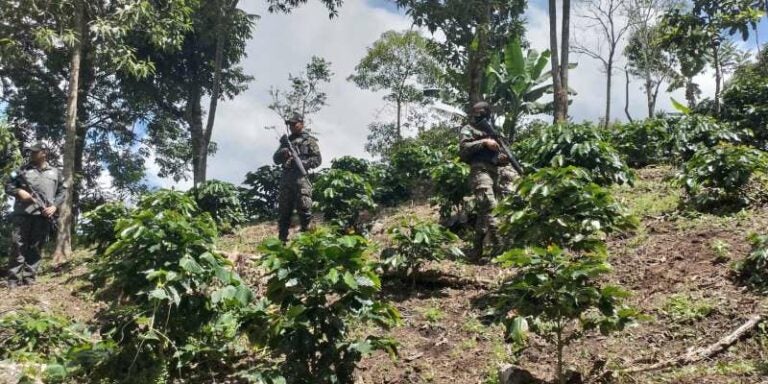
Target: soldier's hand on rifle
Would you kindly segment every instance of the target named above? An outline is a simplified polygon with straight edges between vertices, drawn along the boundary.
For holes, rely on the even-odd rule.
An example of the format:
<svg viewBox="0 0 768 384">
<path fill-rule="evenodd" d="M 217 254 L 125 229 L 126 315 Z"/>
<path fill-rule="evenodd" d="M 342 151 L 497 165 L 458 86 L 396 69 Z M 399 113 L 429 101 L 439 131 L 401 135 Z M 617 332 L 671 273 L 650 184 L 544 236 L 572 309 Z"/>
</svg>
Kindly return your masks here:
<svg viewBox="0 0 768 384">
<path fill-rule="evenodd" d="M 57 209 L 57 207 L 55 206 L 51 206 L 46 208 L 42 211 L 43 216 L 47 217 L 51 217 L 56 213 Z"/>
<path fill-rule="evenodd" d="M 17 195 L 17 196 L 21 201 L 26 202 L 32 202 L 33 200 L 33 196 L 28 192 L 22 189 L 19 189 Z"/>
<path fill-rule="evenodd" d="M 496 152 L 500 151 L 499 150 L 499 145 L 495 140 L 491 139 L 485 139 L 484 142 L 485 147 L 490 150 Z"/>
</svg>

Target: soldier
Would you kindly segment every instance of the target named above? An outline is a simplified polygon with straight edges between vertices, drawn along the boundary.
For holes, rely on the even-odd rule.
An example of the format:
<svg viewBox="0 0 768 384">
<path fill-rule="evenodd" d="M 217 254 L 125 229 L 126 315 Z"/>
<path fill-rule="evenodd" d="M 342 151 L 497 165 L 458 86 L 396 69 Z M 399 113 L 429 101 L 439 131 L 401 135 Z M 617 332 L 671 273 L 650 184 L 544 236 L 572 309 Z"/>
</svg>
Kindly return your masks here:
<svg viewBox="0 0 768 384">
<path fill-rule="evenodd" d="M 8 287 L 12 289 L 20 285 L 29 285 L 34 283 L 41 260 L 41 254 L 42 248 L 49 238 L 55 221 L 55 216 L 64 200 L 65 187 L 62 180 L 62 175 L 59 170 L 50 166 L 47 162 L 48 151 L 43 143 L 35 143 L 29 150 L 29 162 L 13 173 L 4 187 L 7 195 L 15 197 L 14 209 L 11 218 L 13 225 L 8 273 Z"/>
<path fill-rule="evenodd" d="M 307 132 L 304 131 L 304 122 L 302 116 L 295 114 L 286 122 L 292 135 L 281 137 L 281 144 L 273 157 L 275 164 L 282 165 L 283 169 L 280 185 L 279 210 L 279 218 L 278 223 L 279 237 L 283 242 L 287 241 L 292 215 L 295 207 L 298 212 L 302 231 L 308 231 L 312 218 L 311 207 L 312 188 L 307 176 L 302 174 L 301 170 L 297 166 L 289 148 L 289 141 L 297 153 L 305 170 L 316 168 L 320 166 L 322 160 L 317 140 Z"/>
<path fill-rule="evenodd" d="M 497 204 L 497 200 L 503 193 L 504 183 L 509 182 L 510 172 L 515 173 L 508 166 L 509 158 L 501 152 L 500 146 L 482 127 L 483 120 L 491 119 L 491 106 L 485 102 L 479 102 L 473 106 L 469 124 L 463 127 L 460 134 L 460 158 L 471 166 L 470 181 L 475 198 L 478 217 L 475 226 L 475 237 L 472 254 L 475 260 L 479 260 L 483 255 L 485 236 L 489 236 L 495 251 L 499 244 L 497 231 L 498 227 L 497 221 L 492 212 Z"/>
</svg>

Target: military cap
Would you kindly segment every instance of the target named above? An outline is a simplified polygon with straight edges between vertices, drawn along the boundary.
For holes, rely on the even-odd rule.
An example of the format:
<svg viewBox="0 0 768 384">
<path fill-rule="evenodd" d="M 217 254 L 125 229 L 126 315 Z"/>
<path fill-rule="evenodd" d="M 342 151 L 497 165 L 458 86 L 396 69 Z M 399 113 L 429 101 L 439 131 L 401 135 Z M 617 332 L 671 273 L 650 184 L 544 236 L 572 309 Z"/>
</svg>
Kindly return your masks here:
<svg viewBox="0 0 768 384">
<path fill-rule="evenodd" d="M 285 122 L 288 124 L 293 124 L 301 122 L 304 122 L 303 116 L 297 113 L 295 113 Z"/>
<path fill-rule="evenodd" d="M 37 141 L 39 142 L 36 142 L 28 148 L 28 151 L 33 152 L 37 152 L 45 150 L 49 150 L 48 149 L 45 143 L 41 141 Z"/>
</svg>

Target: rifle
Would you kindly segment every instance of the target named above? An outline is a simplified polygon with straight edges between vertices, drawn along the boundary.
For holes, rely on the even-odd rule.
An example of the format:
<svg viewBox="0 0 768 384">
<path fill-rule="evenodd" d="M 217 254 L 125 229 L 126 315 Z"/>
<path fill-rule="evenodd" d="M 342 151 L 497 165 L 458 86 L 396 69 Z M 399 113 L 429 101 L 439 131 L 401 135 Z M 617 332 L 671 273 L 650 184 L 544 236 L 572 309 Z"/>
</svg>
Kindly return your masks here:
<svg viewBox="0 0 768 384">
<path fill-rule="evenodd" d="M 17 182 L 20 188 L 28 192 L 32 197 L 32 202 L 36 209 L 40 211 L 41 215 L 46 208 L 55 205 L 46 199 L 34 188 L 30 184 L 23 173 L 13 175 Z M 52 234 L 58 232 L 58 212 L 47 219 L 51 227 Z"/>
<path fill-rule="evenodd" d="M 520 176 L 524 176 L 524 171 L 522 166 L 516 158 L 512 153 L 505 138 L 499 134 L 499 133 L 495 128 L 490 117 L 482 120 L 479 124 L 480 128 L 484 130 L 492 139 L 498 143 L 500 148 L 502 152 L 509 160 L 511 165 Z"/>
</svg>

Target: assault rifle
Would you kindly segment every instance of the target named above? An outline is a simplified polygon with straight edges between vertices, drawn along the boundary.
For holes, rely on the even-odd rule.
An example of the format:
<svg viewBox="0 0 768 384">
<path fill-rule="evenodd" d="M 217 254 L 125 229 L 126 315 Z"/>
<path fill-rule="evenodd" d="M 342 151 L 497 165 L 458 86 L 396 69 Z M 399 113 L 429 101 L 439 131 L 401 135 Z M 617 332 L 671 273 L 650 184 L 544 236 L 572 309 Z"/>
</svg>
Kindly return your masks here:
<svg viewBox="0 0 768 384">
<path fill-rule="evenodd" d="M 489 137 L 498 143 L 501 150 L 501 154 L 505 155 L 509 160 L 510 164 L 520 176 L 524 176 L 524 171 L 520 163 L 512 153 L 505 138 L 499 134 L 499 133 L 495 128 L 490 118 L 485 118 L 478 125 Z"/>
<path fill-rule="evenodd" d="M 287 147 L 289 151 L 295 166 L 299 171 L 302 176 L 307 176 L 307 172 L 302 162 L 298 152 L 293 145 L 289 139 L 290 130 L 286 124 L 286 129 L 288 133 L 280 138 L 281 144 Z"/>
<path fill-rule="evenodd" d="M 29 193 L 32 197 L 32 202 L 35 207 L 42 215 L 44 209 L 54 205 L 53 203 L 49 201 L 30 184 L 23 173 L 15 173 L 11 175 L 16 181 L 19 188 Z M 52 233 L 56 233 L 58 229 L 58 212 L 55 214 L 47 218 L 51 228 Z"/>
</svg>

